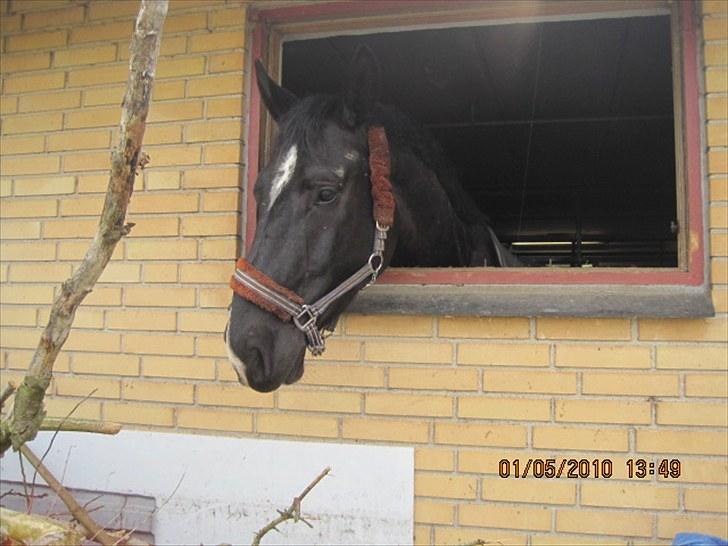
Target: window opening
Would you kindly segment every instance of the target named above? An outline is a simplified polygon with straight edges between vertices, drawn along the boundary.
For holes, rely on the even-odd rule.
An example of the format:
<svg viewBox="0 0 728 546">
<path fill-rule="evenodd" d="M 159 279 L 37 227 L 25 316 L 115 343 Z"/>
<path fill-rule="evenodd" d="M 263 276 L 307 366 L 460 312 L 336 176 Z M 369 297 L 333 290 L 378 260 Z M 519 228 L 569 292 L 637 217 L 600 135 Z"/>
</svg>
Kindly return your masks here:
<svg viewBox="0 0 728 546">
<path fill-rule="evenodd" d="M 456 170 L 465 189 L 492 221 L 499 238 L 530 265 L 574 267 L 678 267 L 677 192 L 670 15 L 500 24 L 297 39 L 283 42 L 281 70 L 283 85 L 300 96 L 319 92 L 338 93 L 345 69 L 358 44 L 367 44 L 380 59 L 383 79 L 382 102 L 393 104 L 431 131 Z"/>
</svg>

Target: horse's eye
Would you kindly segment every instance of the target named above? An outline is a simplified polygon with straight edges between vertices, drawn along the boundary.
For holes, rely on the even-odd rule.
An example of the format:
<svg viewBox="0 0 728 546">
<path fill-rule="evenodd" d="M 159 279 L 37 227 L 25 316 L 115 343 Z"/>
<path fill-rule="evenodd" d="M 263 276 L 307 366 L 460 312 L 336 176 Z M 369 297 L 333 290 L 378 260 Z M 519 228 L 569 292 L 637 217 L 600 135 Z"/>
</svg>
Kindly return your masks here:
<svg viewBox="0 0 728 546">
<path fill-rule="evenodd" d="M 336 198 L 338 194 L 336 189 L 329 187 L 325 187 L 318 190 L 317 201 L 318 204 L 325 204 L 333 202 Z"/>
</svg>

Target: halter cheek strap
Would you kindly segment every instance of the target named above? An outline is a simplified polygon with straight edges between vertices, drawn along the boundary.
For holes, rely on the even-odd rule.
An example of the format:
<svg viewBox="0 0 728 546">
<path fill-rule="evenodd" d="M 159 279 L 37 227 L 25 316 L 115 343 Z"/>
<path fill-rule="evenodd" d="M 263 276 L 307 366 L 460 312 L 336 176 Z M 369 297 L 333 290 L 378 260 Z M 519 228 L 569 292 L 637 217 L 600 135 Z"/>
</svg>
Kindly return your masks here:
<svg viewBox="0 0 728 546">
<path fill-rule="evenodd" d="M 395 203 L 390 177 L 390 156 L 386 134 L 383 127 L 370 127 L 368 133 L 370 182 L 373 201 L 373 215 L 375 222 L 375 232 L 372 252 L 365 264 L 339 285 L 311 304 L 305 304 L 303 298 L 291 290 L 280 285 L 264 273 L 258 270 L 243 258 L 237 260 L 235 272 L 230 280 L 231 289 L 241 297 L 276 316 L 284 322 L 293 321 L 296 327 L 304 333 L 309 350 L 315 355 L 321 355 L 325 349 L 325 344 L 321 329 L 316 322 L 331 304 L 367 279 L 369 286 L 375 282 L 384 264 L 384 253 L 387 234 L 394 221 Z"/>
</svg>

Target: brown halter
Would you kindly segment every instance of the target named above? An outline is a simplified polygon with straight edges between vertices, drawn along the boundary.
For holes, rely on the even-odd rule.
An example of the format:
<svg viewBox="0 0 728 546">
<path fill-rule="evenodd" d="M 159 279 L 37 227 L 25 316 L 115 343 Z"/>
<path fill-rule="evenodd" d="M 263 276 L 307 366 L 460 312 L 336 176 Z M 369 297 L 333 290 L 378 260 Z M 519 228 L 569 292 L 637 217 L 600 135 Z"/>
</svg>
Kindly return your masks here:
<svg viewBox="0 0 728 546">
<path fill-rule="evenodd" d="M 332 303 L 364 281 L 369 279 L 368 286 L 375 282 L 384 262 L 384 252 L 387 233 L 394 221 L 395 204 L 390 177 L 390 153 L 385 131 L 383 127 L 369 127 L 368 134 L 370 183 L 373 202 L 373 215 L 375 222 L 375 232 L 373 250 L 366 263 L 346 280 L 312 304 L 306 304 L 301 296 L 289 289 L 280 285 L 264 273 L 258 270 L 242 257 L 237 260 L 235 272 L 230 280 L 230 286 L 235 293 L 244 299 L 273 314 L 285 322 L 292 320 L 296 327 L 305 334 L 307 346 L 313 355 L 320 355 L 326 350 L 321 328 L 317 324 L 318 319 Z"/>
</svg>

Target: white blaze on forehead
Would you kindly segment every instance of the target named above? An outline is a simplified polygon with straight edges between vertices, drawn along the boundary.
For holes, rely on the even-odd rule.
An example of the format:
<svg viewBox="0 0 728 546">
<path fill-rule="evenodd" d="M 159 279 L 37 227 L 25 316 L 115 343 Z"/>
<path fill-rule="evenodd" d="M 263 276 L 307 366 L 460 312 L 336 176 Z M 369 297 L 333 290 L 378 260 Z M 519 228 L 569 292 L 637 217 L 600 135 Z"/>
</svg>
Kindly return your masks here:
<svg viewBox="0 0 728 546">
<path fill-rule="evenodd" d="M 297 158 L 297 145 L 292 145 L 279 165 L 276 171 L 271 187 L 268 203 L 268 210 L 270 210 L 279 195 L 292 178 L 296 166 Z"/>
</svg>

